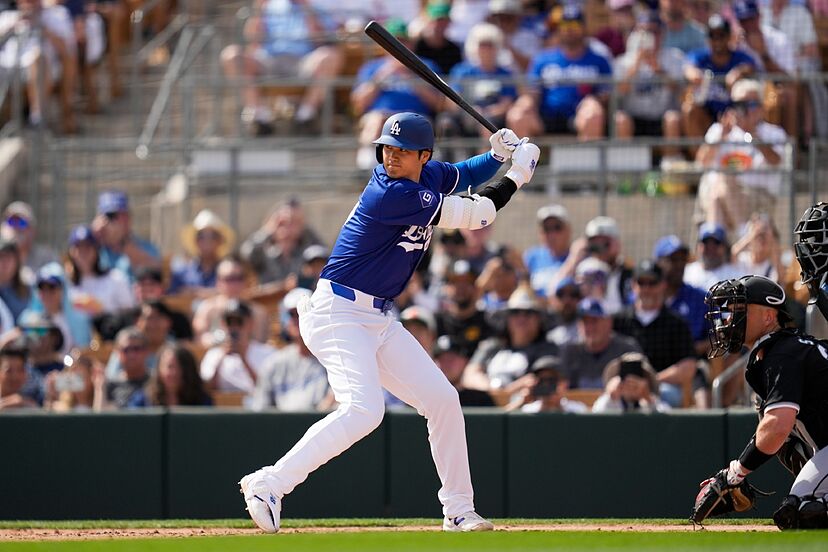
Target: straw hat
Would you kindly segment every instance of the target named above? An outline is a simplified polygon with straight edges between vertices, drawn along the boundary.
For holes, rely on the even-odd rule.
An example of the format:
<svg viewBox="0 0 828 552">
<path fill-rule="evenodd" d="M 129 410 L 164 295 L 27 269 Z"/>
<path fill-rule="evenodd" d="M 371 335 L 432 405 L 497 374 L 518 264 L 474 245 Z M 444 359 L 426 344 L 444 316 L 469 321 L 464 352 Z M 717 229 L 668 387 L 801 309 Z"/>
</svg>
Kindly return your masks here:
<svg viewBox="0 0 828 552">
<path fill-rule="evenodd" d="M 197 241 L 196 237 L 198 232 L 207 229 L 211 229 L 219 233 L 223 238 L 223 243 L 219 246 L 218 253 L 218 257 L 224 257 L 232 250 L 235 242 L 235 233 L 220 217 L 210 210 L 204 209 L 197 214 L 192 223 L 185 227 L 182 232 L 182 242 L 185 248 L 190 254 L 194 256 L 198 254 Z"/>
</svg>

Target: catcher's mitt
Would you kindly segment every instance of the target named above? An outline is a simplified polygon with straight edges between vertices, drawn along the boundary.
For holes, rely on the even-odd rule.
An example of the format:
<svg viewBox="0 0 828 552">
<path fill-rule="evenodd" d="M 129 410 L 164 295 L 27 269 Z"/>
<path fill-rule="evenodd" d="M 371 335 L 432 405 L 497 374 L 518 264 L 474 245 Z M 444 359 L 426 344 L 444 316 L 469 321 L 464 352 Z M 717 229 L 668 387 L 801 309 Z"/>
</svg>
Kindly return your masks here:
<svg viewBox="0 0 828 552">
<path fill-rule="evenodd" d="M 735 511 L 741 512 L 753 507 L 757 496 L 770 496 L 770 494 L 757 489 L 745 480 L 737 485 L 730 485 L 727 481 L 727 467 L 700 484 L 701 488 L 696 498 L 694 507 L 689 520 L 695 524 L 700 524 L 710 516 L 718 516 Z"/>
</svg>

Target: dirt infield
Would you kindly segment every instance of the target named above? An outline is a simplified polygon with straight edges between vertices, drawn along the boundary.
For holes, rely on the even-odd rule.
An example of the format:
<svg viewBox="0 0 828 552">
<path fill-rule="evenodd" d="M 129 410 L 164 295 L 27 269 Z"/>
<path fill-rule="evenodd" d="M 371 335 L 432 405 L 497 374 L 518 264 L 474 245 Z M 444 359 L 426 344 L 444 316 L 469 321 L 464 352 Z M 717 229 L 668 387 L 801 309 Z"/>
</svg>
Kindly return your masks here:
<svg viewBox="0 0 828 552">
<path fill-rule="evenodd" d="M 223 528 L 209 527 L 207 528 L 166 528 L 102 529 L 6 529 L 0 530 L 0 541 L 87 540 L 135 538 L 173 538 L 253 535 L 262 534 L 256 529 Z M 641 523 L 621 524 L 579 523 L 563 524 L 507 524 L 496 527 L 498 531 L 535 531 L 558 532 L 566 531 L 625 532 L 690 532 L 703 529 L 695 528 L 689 524 L 651 524 Z M 285 534 L 302 533 L 314 533 L 400 531 L 436 531 L 440 529 L 439 524 L 418 526 L 324 527 L 283 528 L 280 532 Z M 771 525 L 732 525 L 716 524 L 707 526 L 702 530 L 718 532 L 776 532 L 777 528 Z"/>
</svg>

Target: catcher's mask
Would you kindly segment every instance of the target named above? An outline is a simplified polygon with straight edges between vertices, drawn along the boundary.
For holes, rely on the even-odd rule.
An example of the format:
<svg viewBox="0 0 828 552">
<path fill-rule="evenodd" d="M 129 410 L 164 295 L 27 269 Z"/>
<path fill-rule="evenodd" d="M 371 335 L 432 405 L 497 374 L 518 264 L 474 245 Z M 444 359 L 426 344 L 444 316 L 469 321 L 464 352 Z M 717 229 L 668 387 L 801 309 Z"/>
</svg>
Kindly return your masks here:
<svg viewBox="0 0 828 552">
<path fill-rule="evenodd" d="M 794 232 L 797 240 L 794 244 L 794 248 L 797 259 L 801 267 L 801 281 L 808 286 L 811 293 L 811 302 L 815 302 L 817 290 L 825 284 L 828 277 L 828 203 L 820 202 L 807 209 L 796 226 Z"/>
<path fill-rule="evenodd" d="M 714 358 L 722 356 L 727 352 L 736 353 L 741 350 L 745 337 L 747 317 L 747 295 L 745 285 L 739 280 L 732 279 L 719 282 L 708 291 L 705 300 L 708 310 L 705 317 L 710 323 L 709 338 L 711 350 L 708 354 L 708 358 Z"/>
</svg>

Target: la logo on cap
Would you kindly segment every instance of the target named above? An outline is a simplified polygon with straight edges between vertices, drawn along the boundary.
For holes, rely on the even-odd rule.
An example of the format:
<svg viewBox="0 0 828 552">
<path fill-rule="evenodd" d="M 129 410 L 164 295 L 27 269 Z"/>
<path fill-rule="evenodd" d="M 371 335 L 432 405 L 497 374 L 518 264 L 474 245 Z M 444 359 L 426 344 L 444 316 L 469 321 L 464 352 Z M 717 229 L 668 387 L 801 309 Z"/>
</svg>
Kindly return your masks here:
<svg viewBox="0 0 828 552">
<path fill-rule="evenodd" d="M 400 126 L 398 121 L 394 121 L 390 129 L 390 134 L 398 136 L 400 134 L 401 130 Z"/>
</svg>

